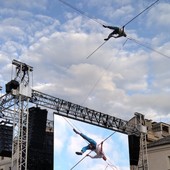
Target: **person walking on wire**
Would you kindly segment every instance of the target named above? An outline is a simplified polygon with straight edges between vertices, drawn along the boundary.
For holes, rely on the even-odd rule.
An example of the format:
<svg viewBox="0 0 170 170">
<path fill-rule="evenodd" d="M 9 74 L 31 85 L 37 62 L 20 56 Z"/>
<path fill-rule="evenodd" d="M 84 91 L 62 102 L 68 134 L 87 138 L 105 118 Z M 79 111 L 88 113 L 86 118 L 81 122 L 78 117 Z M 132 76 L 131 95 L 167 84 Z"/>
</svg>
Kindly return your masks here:
<svg viewBox="0 0 170 170">
<path fill-rule="evenodd" d="M 84 139 L 88 141 L 89 143 L 88 145 L 83 147 L 81 150 L 81 152 L 76 152 L 77 155 L 81 155 L 88 150 L 94 151 L 96 154 L 95 156 L 92 156 L 88 154 L 86 155 L 92 158 L 104 158 L 102 159 L 106 161 L 107 158 L 106 157 L 103 151 L 103 142 L 100 142 L 102 143 L 98 145 L 96 142 L 97 141 L 95 141 L 82 133 L 78 132 L 77 130 L 73 129 L 74 132 L 79 135 Z"/>
<path fill-rule="evenodd" d="M 104 40 L 106 41 L 110 39 L 111 37 L 118 38 L 123 36 L 126 37 L 127 36 L 124 30 L 124 27 L 121 28 L 113 26 L 107 26 L 103 25 L 104 28 L 108 28 L 112 30 L 115 30 L 109 34 L 107 39 L 106 37 Z"/>
</svg>

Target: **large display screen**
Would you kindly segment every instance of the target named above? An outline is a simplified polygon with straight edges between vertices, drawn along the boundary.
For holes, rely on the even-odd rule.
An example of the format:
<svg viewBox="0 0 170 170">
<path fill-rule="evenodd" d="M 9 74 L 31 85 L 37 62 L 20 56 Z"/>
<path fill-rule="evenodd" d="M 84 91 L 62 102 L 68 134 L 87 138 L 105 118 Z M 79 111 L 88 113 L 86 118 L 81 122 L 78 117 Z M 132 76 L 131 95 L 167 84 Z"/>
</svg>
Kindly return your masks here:
<svg viewBox="0 0 170 170">
<path fill-rule="evenodd" d="M 129 152 L 128 139 L 128 135 L 123 134 L 118 132 L 116 132 L 103 128 L 89 124 L 74 120 L 63 117 L 62 116 L 54 115 L 54 170 L 72 170 L 70 169 L 79 170 L 130 170 Z M 83 155 L 78 155 L 74 152 L 80 152 L 83 147 L 88 145 L 88 142 L 79 135 L 74 132 L 73 128 L 91 138 L 99 144 L 104 140 L 103 146 L 103 150 L 107 158 L 106 162 L 101 158 L 93 159 L 86 155 L 91 151 L 86 151 Z M 95 152 L 92 151 L 90 155 L 94 156 Z M 106 140 L 104 139 L 109 138 Z"/>
</svg>

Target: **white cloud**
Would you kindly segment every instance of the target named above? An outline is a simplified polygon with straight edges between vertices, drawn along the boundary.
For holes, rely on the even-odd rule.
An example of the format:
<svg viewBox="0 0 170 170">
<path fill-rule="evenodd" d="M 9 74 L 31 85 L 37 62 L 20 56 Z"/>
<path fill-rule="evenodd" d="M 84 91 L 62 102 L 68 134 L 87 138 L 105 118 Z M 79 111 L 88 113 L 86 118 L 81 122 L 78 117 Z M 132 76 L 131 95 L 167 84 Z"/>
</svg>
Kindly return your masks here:
<svg viewBox="0 0 170 170">
<path fill-rule="evenodd" d="M 2 2 L 1 0 L 1 6 L 3 7 L 14 8 L 19 7 L 17 8 L 32 9 L 30 8 L 35 9 L 33 8 L 45 9 L 45 7 L 47 3 L 47 2 L 46 0 L 42 0 L 41 3 L 31 0 L 29 1 L 25 0 L 19 1 L 21 0 L 7 0 Z"/>
<path fill-rule="evenodd" d="M 162 2 L 164 3 L 160 3 L 150 10 L 149 14 L 148 15 L 148 23 L 151 27 L 153 25 L 158 26 L 158 29 L 160 26 L 161 30 L 165 30 L 167 29 L 165 28 L 168 28 L 170 23 L 169 19 L 170 11 L 170 5 L 167 1 L 167 3 Z"/>
</svg>

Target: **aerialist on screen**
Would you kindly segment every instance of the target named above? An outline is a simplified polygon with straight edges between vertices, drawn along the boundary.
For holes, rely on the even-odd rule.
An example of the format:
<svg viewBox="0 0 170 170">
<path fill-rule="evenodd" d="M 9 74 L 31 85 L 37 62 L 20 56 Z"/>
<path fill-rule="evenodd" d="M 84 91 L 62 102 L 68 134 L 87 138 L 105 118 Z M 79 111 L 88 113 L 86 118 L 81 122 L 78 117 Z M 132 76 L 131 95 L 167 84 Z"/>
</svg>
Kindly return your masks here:
<svg viewBox="0 0 170 170">
<path fill-rule="evenodd" d="M 104 40 L 106 41 L 110 39 L 111 37 L 118 38 L 123 36 L 126 37 L 127 36 L 124 30 L 124 27 L 121 28 L 113 26 L 107 26 L 103 25 L 104 28 L 108 28 L 112 30 L 115 30 L 109 34 L 107 39 L 106 37 Z"/>
<path fill-rule="evenodd" d="M 90 150 L 95 152 L 97 154 L 94 156 L 92 156 L 88 154 L 86 155 L 92 158 L 104 158 L 102 159 L 106 161 L 107 158 L 106 157 L 103 151 L 103 142 L 100 142 L 102 143 L 98 145 L 96 142 L 97 141 L 95 141 L 82 133 L 78 132 L 77 130 L 73 129 L 74 132 L 79 135 L 84 139 L 88 141 L 89 143 L 88 145 L 83 147 L 81 150 L 81 152 L 76 152 L 77 155 L 81 155 L 85 152 L 87 151 L 85 150 Z"/>
</svg>

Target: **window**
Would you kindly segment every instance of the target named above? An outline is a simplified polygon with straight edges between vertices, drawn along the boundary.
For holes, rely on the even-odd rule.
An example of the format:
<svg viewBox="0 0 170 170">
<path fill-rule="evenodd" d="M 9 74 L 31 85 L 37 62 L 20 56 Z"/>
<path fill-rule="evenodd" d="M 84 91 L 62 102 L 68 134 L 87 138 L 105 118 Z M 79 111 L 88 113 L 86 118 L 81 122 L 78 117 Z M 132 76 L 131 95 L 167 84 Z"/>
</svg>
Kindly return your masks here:
<svg viewBox="0 0 170 170">
<path fill-rule="evenodd" d="M 169 127 L 167 126 L 162 126 L 162 130 L 168 133 L 169 131 Z"/>
</svg>

